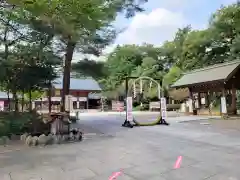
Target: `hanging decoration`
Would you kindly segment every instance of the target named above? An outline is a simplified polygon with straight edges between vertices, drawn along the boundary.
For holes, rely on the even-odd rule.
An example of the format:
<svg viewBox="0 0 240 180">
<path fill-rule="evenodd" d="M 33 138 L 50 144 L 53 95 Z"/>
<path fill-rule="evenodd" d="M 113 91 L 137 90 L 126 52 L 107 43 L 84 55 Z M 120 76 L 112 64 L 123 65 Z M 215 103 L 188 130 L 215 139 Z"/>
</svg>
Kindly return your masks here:
<svg viewBox="0 0 240 180">
<path fill-rule="evenodd" d="M 134 81 L 133 86 L 133 95 L 135 99 L 137 95 L 136 94 L 136 83 Z"/>
<path fill-rule="evenodd" d="M 150 91 L 152 87 L 152 81 L 150 81 L 149 87 Z"/>
<path fill-rule="evenodd" d="M 140 92 L 142 95 L 143 91 L 143 83 L 141 78 L 140 80 Z"/>
</svg>

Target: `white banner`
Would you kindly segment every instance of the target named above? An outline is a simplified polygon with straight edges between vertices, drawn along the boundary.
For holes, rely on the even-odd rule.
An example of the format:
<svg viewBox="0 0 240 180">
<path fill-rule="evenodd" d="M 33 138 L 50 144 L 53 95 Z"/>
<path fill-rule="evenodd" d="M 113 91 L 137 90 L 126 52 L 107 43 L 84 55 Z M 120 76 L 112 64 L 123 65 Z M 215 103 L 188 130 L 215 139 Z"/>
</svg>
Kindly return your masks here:
<svg viewBox="0 0 240 180">
<path fill-rule="evenodd" d="M 0 111 L 4 111 L 4 101 L 0 101 Z"/>
<path fill-rule="evenodd" d="M 116 101 L 112 101 L 112 110 L 114 111 L 118 111 L 119 112 L 124 111 L 124 102 Z"/>
<path fill-rule="evenodd" d="M 164 98 L 161 98 L 160 102 L 161 100 L 160 104 L 161 102 L 161 114 L 163 119 L 166 120 L 167 116 L 167 109 L 166 102 L 166 98 L 162 97 Z"/>
<path fill-rule="evenodd" d="M 226 98 L 225 97 L 221 97 L 221 109 L 222 113 L 227 113 L 226 100 Z"/>
<path fill-rule="evenodd" d="M 73 109 L 73 105 L 72 96 L 70 95 L 66 95 L 65 98 L 65 110 L 71 112 Z"/>
<path fill-rule="evenodd" d="M 129 121 L 133 121 L 132 107 L 132 97 L 127 97 L 127 120 Z"/>
<path fill-rule="evenodd" d="M 189 99 L 188 102 L 189 112 L 192 113 L 193 111 L 193 104 L 192 99 Z"/>
</svg>

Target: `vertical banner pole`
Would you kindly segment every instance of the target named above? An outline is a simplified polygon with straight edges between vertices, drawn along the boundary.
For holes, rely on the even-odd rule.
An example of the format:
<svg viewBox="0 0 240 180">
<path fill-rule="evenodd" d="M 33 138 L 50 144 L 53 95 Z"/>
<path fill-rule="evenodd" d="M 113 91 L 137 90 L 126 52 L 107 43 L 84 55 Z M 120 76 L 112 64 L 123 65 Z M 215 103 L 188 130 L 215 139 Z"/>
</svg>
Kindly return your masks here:
<svg viewBox="0 0 240 180">
<path fill-rule="evenodd" d="M 128 77 L 126 77 L 125 84 L 126 82 L 125 87 L 125 100 L 126 114 L 126 122 L 127 120 L 127 104 L 128 90 Z"/>
<path fill-rule="evenodd" d="M 133 87 L 133 93 L 135 99 L 136 97 L 136 85 L 134 80 Z"/>
</svg>

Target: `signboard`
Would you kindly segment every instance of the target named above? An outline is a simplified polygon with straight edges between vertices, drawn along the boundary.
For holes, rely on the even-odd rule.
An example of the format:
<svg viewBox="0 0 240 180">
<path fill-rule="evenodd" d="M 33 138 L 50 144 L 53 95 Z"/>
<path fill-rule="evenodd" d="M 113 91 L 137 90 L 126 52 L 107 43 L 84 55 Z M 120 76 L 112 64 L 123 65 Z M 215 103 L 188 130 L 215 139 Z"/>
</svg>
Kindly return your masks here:
<svg viewBox="0 0 240 180">
<path fill-rule="evenodd" d="M 4 111 L 4 101 L 0 101 L 0 111 Z"/>
<path fill-rule="evenodd" d="M 166 101 L 166 97 L 165 99 L 164 97 L 160 99 L 161 107 L 161 114 L 163 119 L 165 120 L 167 117 L 167 112 Z"/>
<path fill-rule="evenodd" d="M 78 99 L 77 100 L 81 102 L 86 102 L 87 101 L 87 97 L 78 97 Z"/>
<path fill-rule="evenodd" d="M 193 103 L 192 99 L 189 99 L 188 102 L 189 112 L 193 112 Z"/>
<path fill-rule="evenodd" d="M 127 120 L 129 121 L 133 121 L 132 108 L 132 97 L 127 97 Z"/>
<path fill-rule="evenodd" d="M 124 102 L 118 101 L 112 101 L 112 110 L 115 111 L 121 112 L 124 111 Z"/>
<path fill-rule="evenodd" d="M 206 102 L 205 98 L 201 98 L 201 104 L 204 105 L 206 104 Z"/>
<path fill-rule="evenodd" d="M 225 97 L 221 97 L 221 112 L 223 113 L 227 113 L 226 100 L 226 98 Z"/>
<path fill-rule="evenodd" d="M 65 98 L 65 110 L 71 112 L 73 109 L 73 103 L 71 95 L 66 95 Z"/>
</svg>

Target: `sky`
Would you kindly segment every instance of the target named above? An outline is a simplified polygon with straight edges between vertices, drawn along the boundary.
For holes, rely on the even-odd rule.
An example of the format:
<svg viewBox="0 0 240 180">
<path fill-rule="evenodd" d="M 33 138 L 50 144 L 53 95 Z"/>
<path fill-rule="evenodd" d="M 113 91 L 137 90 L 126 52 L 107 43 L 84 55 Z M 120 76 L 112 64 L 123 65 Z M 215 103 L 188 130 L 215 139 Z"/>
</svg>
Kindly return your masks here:
<svg viewBox="0 0 240 180">
<path fill-rule="evenodd" d="M 114 24 L 117 29 L 126 29 L 118 35 L 114 43 L 105 49 L 103 54 L 105 55 L 112 51 L 116 45 L 133 44 L 139 44 L 139 45 L 144 43 L 153 44 L 156 46 L 160 46 L 164 41 L 173 39 L 175 34 L 178 29 L 186 26 L 191 25 L 193 29 L 203 29 L 207 27 L 209 19 L 213 13 L 223 5 L 227 5 L 237 1 L 238 0 L 147 0 L 149 1 L 142 6 L 146 10 L 141 13 L 137 13 L 133 18 L 129 19 L 124 18 L 122 15 L 119 15 Z M 103 56 L 95 60 L 103 60 L 106 58 Z M 78 57 L 77 54 L 74 59 Z"/>
</svg>

